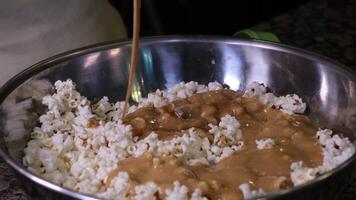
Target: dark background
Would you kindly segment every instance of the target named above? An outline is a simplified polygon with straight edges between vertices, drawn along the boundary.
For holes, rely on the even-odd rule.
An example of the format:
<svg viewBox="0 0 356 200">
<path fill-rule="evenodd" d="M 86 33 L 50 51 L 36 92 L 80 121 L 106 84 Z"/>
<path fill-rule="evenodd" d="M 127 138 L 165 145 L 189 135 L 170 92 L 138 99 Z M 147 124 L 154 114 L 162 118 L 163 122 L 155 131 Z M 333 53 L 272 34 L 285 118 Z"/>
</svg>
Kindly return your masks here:
<svg viewBox="0 0 356 200">
<path fill-rule="evenodd" d="M 238 30 L 249 27 L 273 17 L 281 13 L 287 12 L 289 10 L 307 2 L 309 0 L 142 0 L 141 23 L 141 36 L 169 34 L 208 34 L 231 35 Z M 109 0 L 120 12 L 131 37 L 132 32 L 132 4 L 133 0 Z"/>
</svg>

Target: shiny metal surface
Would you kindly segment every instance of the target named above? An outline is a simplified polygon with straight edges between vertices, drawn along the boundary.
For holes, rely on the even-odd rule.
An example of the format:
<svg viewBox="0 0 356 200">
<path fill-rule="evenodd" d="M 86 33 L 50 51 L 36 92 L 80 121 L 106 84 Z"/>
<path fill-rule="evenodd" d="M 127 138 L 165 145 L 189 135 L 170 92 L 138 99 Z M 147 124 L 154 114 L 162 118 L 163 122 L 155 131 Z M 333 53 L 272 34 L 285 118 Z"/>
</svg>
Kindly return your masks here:
<svg viewBox="0 0 356 200">
<path fill-rule="evenodd" d="M 143 39 L 140 48 L 140 54 L 132 96 L 132 101 L 136 101 L 140 97 L 156 89 L 166 89 L 179 82 L 193 80 L 202 83 L 217 81 L 227 84 L 234 90 L 243 91 L 246 85 L 253 81 L 263 82 L 278 94 L 296 93 L 306 101 L 308 106 L 307 113 L 319 127 L 330 127 L 354 140 L 356 133 L 356 75 L 339 64 L 326 58 L 298 49 L 282 45 L 255 41 L 239 40 L 235 38 L 209 37 L 189 36 L 191 37 L 172 36 L 149 38 Z M 0 141 L 0 154 L 8 164 L 12 166 L 19 175 L 27 192 L 34 198 L 53 199 L 73 198 L 78 199 L 93 199 L 91 197 L 73 192 L 50 183 L 29 172 L 21 163 L 22 150 L 27 142 L 30 130 L 34 126 L 38 117 L 43 111 L 39 102 L 41 96 L 51 93 L 51 84 L 58 80 L 64 80 L 69 78 L 76 82 L 79 91 L 91 99 L 107 96 L 113 101 L 120 100 L 124 98 L 127 83 L 130 53 L 130 41 L 123 41 L 114 43 L 99 45 L 69 52 L 49 59 L 31 67 L 10 80 L 0 91 L 1 112 Z M 309 199 L 323 198 L 318 193 L 336 183 L 338 188 L 347 181 L 355 160 L 354 155 L 351 159 L 336 169 L 303 186 L 269 196 L 268 198 Z"/>
</svg>

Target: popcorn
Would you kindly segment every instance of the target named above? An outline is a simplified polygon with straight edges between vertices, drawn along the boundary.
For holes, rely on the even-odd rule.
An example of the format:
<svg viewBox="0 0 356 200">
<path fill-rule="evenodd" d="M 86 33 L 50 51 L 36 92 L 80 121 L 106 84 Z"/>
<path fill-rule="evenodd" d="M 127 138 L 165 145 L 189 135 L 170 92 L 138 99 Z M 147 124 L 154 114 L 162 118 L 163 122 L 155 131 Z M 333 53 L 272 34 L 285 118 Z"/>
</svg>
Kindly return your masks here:
<svg viewBox="0 0 356 200">
<path fill-rule="evenodd" d="M 199 189 L 195 189 L 193 193 L 192 192 L 191 200 L 207 200 L 209 199 L 203 196 L 202 195 L 202 191 Z"/>
<path fill-rule="evenodd" d="M 303 164 L 303 162 L 299 161 L 301 162 L 295 162 L 291 164 L 291 168 L 292 172 L 291 173 L 291 179 L 294 185 L 299 185 L 311 180 L 312 180 L 315 178 L 318 171 L 317 169 L 304 167 Z"/>
<path fill-rule="evenodd" d="M 56 184 L 60 185 L 61 184 L 65 182 L 66 176 L 63 176 L 63 175 L 60 171 L 56 170 L 56 171 L 45 173 L 43 177 L 47 180 L 49 180 Z"/>
<path fill-rule="evenodd" d="M 211 124 L 207 124 L 210 128 L 209 131 L 214 137 L 213 143 L 208 152 L 207 159 L 216 163 L 232 154 L 233 153 L 242 149 L 244 143 L 240 140 L 242 136 L 241 130 L 239 129 L 240 123 L 233 117 L 229 115 L 225 115 L 227 116 L 222 117 L 218 126 Z"/>
<path fill-rule="evenodd" d="M 78 106 L 76 116 L 78 116 L 74 118 L 74 124 L 80 127 L 90 128 L 86 125 L 88 125 L 89 118 L 90 119 L 96 116 L 94 114 L 93 115 L 90 106 L 91 105 L 80 106 L 82 105 Z"/>
<path fill-rule="evenodd" d="M 298 95 L 294 94 L 287 94 L 289 95 L 277 97 L 274 101 L 273 105 L 278 108 L 283 112 L 287 114 L 300 113 L 304 113 L 305 109 L 306 109 L 306 105 Z"/>
<path fill-rule="evenodd" d="M 108 98 L 104 97 L 94 104 L 76 91 L 75 85 L 71 80 L 55 82 L 56 93 L 50 96 L 43 97 L 43 103 L 48 107 L 48 111 L 39 118 L 41 125 L 34 128 L 31 134 L 31 139 L 24 150 L 23 162 L 29 170 L 54 183 L 82 193 L 93 194 L 105 199 L 155 199 L 159 188 L 157 184 L 152 182 L 132 185 L 128 172 L 120 172 L 110 180 L 109 176 L 118 166 L 121 161 L 129 157 L 138 157 L 148 152 L 157 157 L 164 155 L 172 155 L 189 165 L 202 164 L 206 165 L 215 164 L 234 153 L 241 150 L 244 146 L 239 121 L 235 117 L 228 115 L 222 117 L 218 125 L 208 124 L 209 132 L 213 137 L 211 142 L 206 138 L 201 138 L 194 128 L 183 130 L 182 135 L 176 136 L 170 140 L 160 140 L 155 132 L 151 132 L 148 136 L 142 139 L 133 136 L 131 125 L 124 125 L 121 119 L 123 112 L 124 102 L 110 103 Z M 317 168 L 307 168 L 300 162 L 292 163 L 291 179 L 296 186 L 316 177 L 319 173 L 323 173 L 332 169 L 352 156 L 355 150 L 353 145 L 347 138 L 343 138 L 326 129 L 317 131 L 317 136 L 323 149 L 324 160 L 323 165 Z M 157 107 L 161 107 L 174 100 L 185 98 L 198 93 L 223 89 L 222 85 L 216 82 L 209 83 L 208 86 L 192 82 L 185 83 L 181 82 L 166 92 L 158 90 L 139 100 L 138 106 L 129 106 L 128 113 L 132 112 L 140 107 L 149 105 Z M 302 113 L 305 109 L 305 103 L 296 95 L 289 95 L 277 97 L 267 92 L 265 85 L 255 82 L 247 86 L 244 96 L 257 98 L 265 105 L 274 106 L 287 114 Z M 165 190 L 166 199 L 189 199 L 189 189 L 175 180 L 172 188 Z M 257 197 L 264 194 L 263 189 L 251 190 L 249 184 L 245 183 L 239 187 L 246 199 Z M 268 138 L 255 141 L 258 149 L 272 148 L 275 143 L 273 139 Z M 190 199 L 195 200 L 206 200 L 199 188 L 192 191 Z"/>
<path fill-rule="evenodd" d="M 258 99 L 261 103 L 280 110 L 286 114 L 287 114 L 291 115 L 296 113 L 301 114 L 305 112 L 306 106 L 306 105 L 298 95 L 294 94 L 290 94 L 283 96 L 276 97 L 275 95 L 271 93 L 267 93 L 267 89 L 265 85 L 257 82 L 252 82 L 246 86 L 246 89 L 244 93 L 244 96 Z"/>
<path fill-rule="evenodd" d="M 206 158 L 207 156 L 207 148 L 210 144 L 207 138 L 200 138 L 196 133 L 194 129 L 190 129 L 187 134 L 179 137 L 175 136 L 172 140 L 166 141 L 162 141 L 158 140 L 157 134 L 153 132 L 145 138 L 139 141 L 128 149 L 134 157 L 138 157 L 145 153 L 145 152 L 149 152 L 156 156 L 164 155 L 173 155 L 182 159 L 189 164 L 193 165 L 198 163 L 207 164 L 208 162 Z"/>
<path fill-rule="evenodd" d="M 139 140 L 135 145 L 135 149 L 136 149 L 133 154 L 134 157 L 138 157 L 142 155 L 146 152 L 154 152 L 154 154 L 158 144 L 158 135 L 154 133 L 149 134 L 147 137 L 142 140 Z"/>
<path fill-rule="evenodd" d="M 256 140 L 257 149 L 268 149 L 272 148 L 275 143 L 275 141 L 273 139 L 269 138 L 266 139 Z"/>
<path fill-rule="evenodd" d="M 41 162 L 46 172 L 49 173 L 55 171 L 58 167 L 58 161 L 57 156 L 58 156 L 56 152 L 43 148 L 41 149 L 39 149 L 38 152 L 39 159 Z"/>
<path fill-rule="evenodd" d="M 223 89 L 223 86 L 219 83 L 215 81 L 216 82 L 209 82 L 208 85 L 208 91 L 214 91 L 218 90 Z M 200 93 L 204 90 L 201 89 L 197 89 L 197 92 Z"/>
<path fill-rule="evenodd" d="M 154 183 L 153 182 L 149 182 L 144 185 L 139 185 L 135 187 L 135 196 L 132 198 L 135 200 L 155 200 L 156 198 L 155 194 L 156 194 L 158 190 L 158 186 Z"/>
<path fill-rule="evenodd" d="M 197 163 L 199 159 L 201 162 L 205 163 L 207 162 L 206 158 L 207 152 L 206 146 L 207 146 L 209 142 L 207 138 L 200 138 L 196 133 L 194 129 L 190 129 L 189 134 L 185 134 L 181 137 L 177 137 L 171 140 L 166 148 L 167 149 L 173 148 L 172 150 L 172 154 L 182 158 L 187 162 L 196 163 Z"/>
<path fill-rule="evenodd" d="M 122 114 L 123 116 L 124 106 L 125 102 L 123 101 L 119 101 L 121 102 L 116 102 L 112 107 L 112 111 L 108 112 L 107 111 L 106 119 L 107 121 L 111 121 L 115 122 L 121 120 Z M 130 113 L 136 110 L 138 108 L 134 105 L 128 107 L 128 113 Z"/>
<path fill-rule="evenodd" d="M 274 106 L 274 103 L 277 97 L 272 93 L 266 93 L 262 95 L 258 98 L 261 103 L 265 105 L 269 105 L 267 106 L 272 107 Z"/>
<path fill-rule="evenodd" d="M 200 138 L 193 129 L 187 131 L 187 133 L 170 141 L 160 141 L 155 133 L 151 133 L 148 137 L 138 141 L 132 138 L 132 126 L 122 124 L 121 118 L 123 110 L 124 102 L 110 103 L 108 98 L 104 97 L 94 104 L 76 91 L 74 83 L 70 80 L 58 81 L 55 84 L 56 93 L 50 96 L 45 96 L 42 101 L 48 108 L 47 112 L 39 118 L 41 126 L 35 127 L 31 135 L 32 140 L 28 144 L 24 151 L 23 163 L 32 171 L 57 184 L 85 193 L 93 194 L 98 192 L 102 183 L 106 182 L 110 172 L 116 168 L 119 161 L 131 156 L 137 157 L 148 151 L 157 156 L 164 154 L 174 154 L 192 165 L 200 163 L 209 164 L 206 158 L 210 144 L 208 140 Z M 181 83 L 168 92 L 158 90 L 146 99 L 142 99 L 139 107 L 145 105 L 163 106 L 171 99 L 184 98 L 197 92 L 201 92 L 222 89 L 221 85 L 215 82 L 208 85 L 200 85 L 195 82 Z M 114 198 L 125 193 L 119 186 L 125 180 L 126 174 L 121 174 L 119 178 L 112 181 L 114 185 L 105 191 L 100 192 L 99 196 L 107 198 Z M 153 184 L 137 186 L 135 198 L 145 198 L 150 199 L 156 190 Z M 138 107 L 130 106 L 129 112 L 135 111 Z"/>
<path fill-rule="evenodd" d="M 167 94 L 166 92 L 162 91 L 157 89 L 154 93 L 149 93 L 147 97 L 148 98 L 143 98 L 139 100 L 139 102 L 138 107 L 142 107 L 152 105 L 155 107 L 161 107 L 167 104 L 168 103 Z"/>
<path fill-rule="evenodd" d="M 42 104 L 47 105 L 49 110 L 53 110 L 61 112 L 65 112 L 70 111 L 74 106 L 73 105 L 74 101 L 77 106 L 82 100 L 86 99 L 87 98 L 81 96 L 75 89 L 75 85 L 72 81 L 72 80 L 68 79 L 68 80 L 63 82 L 61 81 L 56 81 L 54 85 L 55 85 L 56 91 L 58 92 L 51 96 L 47 96 L 43 97 L 43 99 Z"/>
<path fill-rule="evenodd" d="M 36 127 L 32 134 L 32 139 L 25 150 L 25 155 L 23 162 L 40 175 L 63 186 L 73 188 L 80 192 L 92 194 L 99 191 L 101 183 L 105 182 L 111 171 L 115 169 L 119 161 L 131 156 L 138 157 L 146 152 L 150 152 L 157 156 L 165 154 L 175 155 L 190 165 L 203 164 L 207 165 L 211 162 L 216 162 L 230 155 L 242 146 L 241 141 L 237 141 L 241 138 L 240 125 L 236 119 L 230 116 L 223 117 L 217 129 L 210 131 L 215 135 L 214 140 L 216 144 L 223 138 L 227 140 L 227 146 L 218 146 L 211 144 L 207 138 L 200 138 L 194 129 L 190 129 L 184 134 L 169 141 L 161 141 L 154 132 L 150 134 L 144 139 L 136 140 L 132 137 L 132 126 L 124 125 L 120 119 L 123 108 L 123 102 L 111 104 L 106 96 L 93 105 L 75 90 L 75 85 L 69 79 L 66 82 L 57 81 L 55 85 L 57 93 L 44 98 L 43 103 L 48 106 L 49 111 L 40 117 L 41 127 Z M 181 83 L 167 92 L 157 91 L 146 99 L 141 101 L 141 105 L 148 105 L 161 106 L 171 100 L 190 96 L 195 93 L 222 89 L 221 85 L 215 82 L 206 86 L 200 85 L 195 82 L 190 82 L 186 84 Z M 119 178 L 112 180 L 112 186 L 98 195 L 107 198 L 116 198 L 117 195 L 125 197 L 124 186 L 119 187 L 128 177 L 122 173 Z M 153 184 L 137 186 L 135 198 L 151 198 L 157 189 Z M 177 195 L 173 189 L 169 196 Z M 195 194 L 196 198 L 200 198 L 198 190 Z M 95 125 L 88 125 L 95 119 Z M 131 112 L 137 107 L 130 106 Z M 183 192 L 185 186 L 179 186 Z M 57 175 L 62 173 L 63 177 Z"/>
<path fill-rule="evenodd" d="M 166 198 L 166 200 L 188 200 L 188 191 L 189 191 L 187 187 L 183 185 L 180 184 L 179 181 L 176 181 L 172 184 L 174 185 L 173 189 L 169 189 L 165 190 Z"/>
<path fill-rule="evenodd" d="M 329 129 L 319 129 L 316 135 L 322 147 L 323 160 L 323 164 L 319 167 L 313 168 L 304 167 L 302 161 L 298 162 L 292 163 L 291 168 L 292 172 L 291 173 L 291 178 L 294 185 L 299 185 L 304 183 L 315 178 L 319 174 L 324 173 L 333 169 L 348 159 L 355 153 L 355 149 L 354 145 L 350 142 L 348 138 L 343 138 L 338 135 L 333 135 L 333 132 Z"/>
<path fill-rule="evenodd" d="M 354 145 L 350 142 L 348 138 L 344 137 L 344 138 L 339 135 L 333 135 L 333 132 L 329 129 L 319 129 L 317 132 L 317 138 L 319 139 L 319 143 L 322 145 L 323 155 L 323 164 L 319 169 L 321 173 L 332 170 L 334 168 L 348 159 L 355 153 L 355 149 Z"/>
<path fill-rule="evenodd" d="M 24 150 L 25 154 L 23 161 L 31 170 L 50 181 L 65 187 L 73 188 L 80 192 L 92 194 L 96 193 L 107 178 L 110 172 L 115 169 L 119 161 L 126 158 L 128 154 L 125 149 L 133 143 L 132 138 L 131 126 L 123 125 L 119 119 L 105 123 L 98 122 L 95 127 L 88 127 L 88 121 L 93 118 L 97 119 L 106 120 L 105 113 L 111 112 L 115 112 L 116 105 L 111 105 L 106 97 L 103 98 L 91 107 L 89 101 L 75 90 L 75 86 L 72 81 L 68 80 L 63 82 L 57 81 L 55 85 L 57 92 L 51 96 L 47 96 L 43 98 L 43 102 L 48 108 L 48 112 L 40 117 L 41 126 L 35 128 L 31 135 L 32 139 Z"/>
<path fill-rule="evenodd" d="M 92 105 L 92 111 L 98 116 L 102 118 L 105 118 L 107 113 L 113 109 L 113 107 L 109 101 L 108 97 L 104 96 L 103 98 L 99 100 L 96 104 Z"/>
<path fill-rule="evenodd" d="M 263 83 L 253 82 L 249 84 L 247 84 L 244 94 L 245 96 L 253 98 L 258 98 L 266 93 L 267 89 L 265 85 Z"/>
<path fill-rule="evenodd" d="M 240 185 L 239 188 L 243 194 L 245 200 L 257 198 L 266 194 L 260 187 L 258 190 L 251 190 L 250 185 L 248 183 L 244 183 Z"/>
<path fill-rule="evenodd" d="M 129 191 L 129 174 L 126 172 L 121 172 L 112 180 L 112 184 L 111 184 L 115 189 L 117 193 L 117 195 L 124 197 L 126 196 L 126 195 Z"/>
<path fill-rule="evenodd" d="M 156 90 L 154 93 L 149 93 L 147 97 L 148 98 L 141 98 L 139 101 L 138 107 L 142 107 L 150 105 L 152 105 L 155 107 L 161 107 L 172 101 L 189 97 L 196 93 L 200 93 L 210 91 L 218 90 L 223 88 L 221 84 L 217 82 L 209 82 L 208 86 L 200 84 L 196 82 L 192 81 L 187 83 L 181 82 L 175 85 L 167 91 Z"/>
<path fill-rule="evenodd" d="M 193 95 L 195 93 L 196 93 L 199 86 L 200 85 L 196 82 L 191 81 L 187 83 L 181 82 L 180 83 L 175 85 L 171 88 L 168 90 L 168 94 L 167 96 L 169 100 L 169 101 L 173 101 L 177 99 L 181 99 L 186 98 Z M 200 90 L 202 91 L 207 88 L 200 86 Z"/>
<path fill-rule="evenodd" d="M 189 198 L 188 194 L 189 190 L 185 185 L 181 185 L 179 181 L 175 181 L 173 184 L 173 188 L 171 189 L 166 189 L 165 192 L 166 196 L 165 197 L 166 200 L 188 200 Z M 199 189 L 195 189 L 192 194 L 190 200 L 208 200 L 206 197 L 202 196 L 202 191 Z"/>
<path fill-rule="evenodd" d="M 239 130 L 240 124 L 236 119 L 236 118 L 229 115 L 225 115 L 227 116 L 222 117 L 218 127 L 212 124 L 209 124 L 210 129 L 209 132 L 214 135 L 214 144 L 219 144 L 217 145 L 222 146 L 225 145 L 220 143 L 222 142 L 227 142 L 227 144 L 235 144 L 242 136 L 240 128 Z"/>
</svg>

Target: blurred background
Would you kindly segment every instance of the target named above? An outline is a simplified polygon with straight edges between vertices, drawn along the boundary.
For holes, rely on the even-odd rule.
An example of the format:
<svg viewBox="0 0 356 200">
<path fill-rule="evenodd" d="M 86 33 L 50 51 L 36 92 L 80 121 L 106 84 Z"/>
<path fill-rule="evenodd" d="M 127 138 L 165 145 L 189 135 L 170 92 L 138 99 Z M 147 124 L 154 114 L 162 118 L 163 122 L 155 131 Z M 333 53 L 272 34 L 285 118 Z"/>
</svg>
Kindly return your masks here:
<svg viewBox="0 0 356 200">
<path fill-rule="evenodd" d="M 142 14 L 141 21 L 142 25 L 141 34 L 143 36 L 151 35 L 174 34 L 208 34 L 231 35 L 238 30 L 254 25 L 279 14 L 287 11 L 307 2 L 309 0 L 271 0 L 267 1 L 255 0 L 244 1 L 238 0 L 233 1 L 229 0 L 223 0 L 219 1 L 213 0 L 142 0 Z M 111 0 L 112 5 L 121 13 L 129 33 L 132 34 L 132 0 Z"/>
<path fill-rule="evenodd" d="M 352 69 L 356 71 L 356 0 L 270 0 L 266 1 L 256 0 L 237 0 L 233 1 L 225 0 L 142 0 L 142 21 L 141 36 L 149 36 L 171 34 L 232 35 L 237 31 L 248 28 L 258 31 L 265 31 L 274 33 L 279 37 L 282 43 L 306 49 L 326 56 L 334 59 L 348 66 Z M 110 0 L 111 4 L 120 12 L 127 28 L 129 37 L 132 35 L 132 0 Z"/>
</svg>

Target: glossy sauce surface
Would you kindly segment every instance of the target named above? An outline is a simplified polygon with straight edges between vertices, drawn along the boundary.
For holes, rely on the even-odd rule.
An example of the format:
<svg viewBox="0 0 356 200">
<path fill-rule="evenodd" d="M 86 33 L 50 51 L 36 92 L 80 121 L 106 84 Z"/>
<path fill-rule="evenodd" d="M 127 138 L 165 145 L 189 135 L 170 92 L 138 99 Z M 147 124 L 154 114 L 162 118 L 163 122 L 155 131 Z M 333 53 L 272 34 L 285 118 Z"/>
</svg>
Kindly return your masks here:
<svg viewBox="0 0 356 200">
<path fill-rule="evenodd" d="M 261 188 L 266 192 L 272 192 L 292 187 L 290 179 L 290 167 L 292 162 L 301 161 L 308 167 L 315 167 L 322 164 L 321 148 L 315 136 L 317 131 L 306 116 L 298 115 L 287 115 L 278 110 L 267 107 L 255 99 L 244 97 L 231 90 L 223 89 L 216 91 L 196 94 L 188 98 L 175 101 L 161 108 L 147 107 L 141 108 L 125 117 L 124 123 L 133 125 L 134 135 L 143 138 L 153 131 L 157 133 L 162 140 L 168 140 L 185 133 L 187 129 L 195 127 L 200 137 L 207 137 L 212 141 L 212 137 L 208 130 L 208 123 L 217 125 L 221 117 L 228 114 L 235 117 L 241 123 L 242 139 L 244 145 L 243 149 L 222 160 L 218 163 L 207 166 L 200 165 L 190 166 L 171 155 L 167 155 L 157 158 L 148 153 L 138 158 L 131 157 L 120 162 L 118 168 L 110 174 L 109 180 L 122 170 L 129 173 L 133 185 L 153 181 L 161 187 L 158 197 L 162 198 L 166 188 L 172 187 L 172 183 L 177 180 L 188 187 L 192 192 L 196 188 L 200 188 L 205 196 L 211 199 L 243 199 L 242 194 L 238 186 L 243 183 L 250 183 L 253 189 Z M 269 149 L 257 149 L 255 140 L 273 138 L 276 144 Z"/>
</svg>

